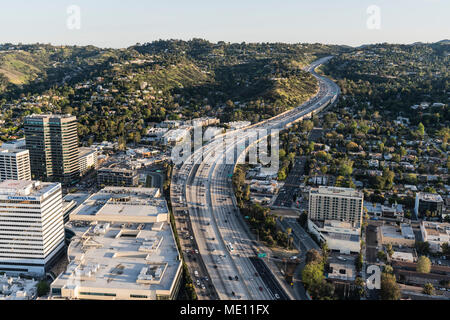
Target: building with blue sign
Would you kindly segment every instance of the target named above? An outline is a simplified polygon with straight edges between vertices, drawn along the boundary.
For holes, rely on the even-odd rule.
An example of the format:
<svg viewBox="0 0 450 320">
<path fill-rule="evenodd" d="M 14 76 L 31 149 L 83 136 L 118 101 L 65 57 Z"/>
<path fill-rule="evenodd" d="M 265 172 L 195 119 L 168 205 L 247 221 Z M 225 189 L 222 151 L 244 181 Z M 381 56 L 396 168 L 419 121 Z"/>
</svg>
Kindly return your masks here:
<svg viewBox="0 0 450 320">
<path fill-rule="evenodd" d="M 64 251 L 65 245 L 61 187 L 61 183 L 46 183 L 31 181 L 6 180 L 0 183 L 0 271 L 14 274 L 43 275 L 60 255 Z"/>
</svg>

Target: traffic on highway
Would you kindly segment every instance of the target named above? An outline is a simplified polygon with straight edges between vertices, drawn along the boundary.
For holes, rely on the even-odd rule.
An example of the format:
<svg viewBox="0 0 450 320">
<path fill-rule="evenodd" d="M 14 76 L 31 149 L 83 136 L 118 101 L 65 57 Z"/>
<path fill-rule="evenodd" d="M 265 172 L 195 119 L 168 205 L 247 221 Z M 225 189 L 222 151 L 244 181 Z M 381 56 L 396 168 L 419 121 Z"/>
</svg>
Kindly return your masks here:
<svg viewBox="0 0 450 320">
<path fill-rule="evenodd" d="M 267 259 L 257 257 L 256 246 L 260 252 L 269 252 L 270 250 L 255 240 L 239 211 L 233 191 L 231 179 L 238 159 L 247 153 L 248 148 L 240 148 L 236 146 L 244 146 L 255 129 L 267 129 L 268 134 L 273 130 L 281 130 L 300 120 L 320 111 L 335 101 L 339 93 L 339 88 L 334 82 L 317 74 L 314 70 L 320 65 L 327 62 L 332 57 L 325 57 L 314 62 L 305 70 L 312 73 L 319 81 L 319 89 L 315 97 L 302 105 L 277 116 L 246 128 L 235 130 L 214 139 L 196 151 L 181 165 L 174 168 L 171 190 L 172 205 L 174 209 L 181 208 L 186 212 L 185 220 L 189 219 L 189 234 L 186 239 L 194 248 L 182 248 L 188 257 L 195 257 L 199 266 L 194 270 L 188 265 L 189 271 L 193 276 L 199 298 L 208 297 L 212 299 L 229 300 L 241 299 L 246 300 L 287 300 L 292 298 L 286 283 L 276 275 L 274 264 Z M 223 138 L 233 142 L 223 146 Z"/>
</svg>

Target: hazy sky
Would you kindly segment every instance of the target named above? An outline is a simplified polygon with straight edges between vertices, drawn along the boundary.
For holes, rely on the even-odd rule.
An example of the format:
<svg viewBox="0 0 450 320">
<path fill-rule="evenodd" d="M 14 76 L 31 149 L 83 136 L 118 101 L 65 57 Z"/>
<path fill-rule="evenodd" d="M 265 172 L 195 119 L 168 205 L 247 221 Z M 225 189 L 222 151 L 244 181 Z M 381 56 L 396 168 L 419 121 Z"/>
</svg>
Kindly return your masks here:
<svg viewBox="0 0 450 320">
<path fill-rule="evenodd" d="M 147 0 L 42 0 L 34 1 L 26 0 L 2 1 L 0 12 L 0 43 L 33 43 L 72 44 L 85 45 L 90 44 L 102 47 L 127 47 L 138 42 L 142 43 L 160 39 L 179 39 L 204 38 L 211 41 L 244 42 L 314 42 L 355 45 L 368 43 L 389 42 L 393 43 L 432 42 L 450 38 L 450 0 L 249 0 L 165 0 L 161 1 Z M 67 24 L 68 17 L 67 8 L 72 5 L 77 5 L 80 9 L 80 29 L 68 29 Z M 380 29 L 369 29 L 366 24 L 370 16 L 366 11 L 371 4 L 380 7 Z"/>
</svg>

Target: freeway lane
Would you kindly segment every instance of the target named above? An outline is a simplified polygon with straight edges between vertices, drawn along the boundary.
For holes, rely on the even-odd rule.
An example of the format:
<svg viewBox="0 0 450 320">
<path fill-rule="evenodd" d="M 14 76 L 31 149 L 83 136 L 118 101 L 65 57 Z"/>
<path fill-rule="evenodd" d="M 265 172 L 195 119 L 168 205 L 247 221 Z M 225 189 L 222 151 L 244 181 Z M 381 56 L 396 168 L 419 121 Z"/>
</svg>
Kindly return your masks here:
<svg viewBox="0 0 450 320">
<path fill-rule="evenodd" d="M 247 128 L 233 131 L 216 138 L 192 154 L 189 158 L 181 167 L 174 170 L 171 194 L 172 202 L 188 208 L 193 231 L 200 255 L 206 267 L 207 271 L 220 299 L 275 299 L 275 294 L 283 298 L 287 298 L 277 281 L 271 273 L 263 277 L 256 277 L 264 268 L 254 264 L 250 259 L 256 255 L 253 249 L 253 238 L 238 211 L 231 184 L 230 176 L 234 170 L 234 165 L 239 157 L 245 153 L 243 149 L 236 150 L 238 145 L 244 145 L 255 129 L 283 129 L 295 122 L 310 116 L 312 112 L 318 112 L 334 101 L 339 93 L 339 88 L 330 80 L 317 75 L 313 70 L 319 65 L 326 62 L 330 57 L 317 60 L 307 68 L 319 81 L 319 90 L 316 96 L 301 106 L 286 112 L 280 115 Z M 257 245 L 264 251 L 269 251 L 261 244 Z M 228 140 L 225 148 L 223 142 L 223 138 Z M 229 137 L 234 141 L 229 143 Z M 263 264 L 267 267 L 264 261 L 260 260 Z M 224 158 L 228 159 L 226 164 Z"/>
</svg>

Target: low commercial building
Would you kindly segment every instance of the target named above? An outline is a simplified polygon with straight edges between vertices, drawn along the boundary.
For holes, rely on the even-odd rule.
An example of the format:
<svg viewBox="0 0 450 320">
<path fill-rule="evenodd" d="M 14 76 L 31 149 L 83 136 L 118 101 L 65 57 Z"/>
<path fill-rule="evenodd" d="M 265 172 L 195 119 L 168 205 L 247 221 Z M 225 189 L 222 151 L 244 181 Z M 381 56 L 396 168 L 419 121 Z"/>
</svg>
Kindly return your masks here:
<svg viewBox="0 0 450 320">
<path fill-rule="evenodd" d="M 80 153 L 79 157 L 80 165 L 80 175 L 83 176 L 89 171 L 92 169 L 96 170 L 98 167 L 98 153 L 96 149 L 90 148 L 80 148 Z"/>
<path fill-rule="evenodd" d="M 170 130 L 166 133 L 164 135 L 162 138 L 164 144 L 171 145 L 175 145 L 180 143 L 184 141 L 190 137 L 190 130 L 188 129 L 183 128 L 181 129 L 176 129 Z"/>
<path fill-rule="evenodd" d="M 419 192 L 416 195 L 414 212 L 417 218 L 422 218 L 426 216 L 437 217 L 441 217 L 443 212 L 444 202 L 442 198 L 439 194 L 435 194 Z"/>
<path fill-rule="evenodd" d="M 279 188 L 278 184 L 275 180 L 269 183 L 265 183 L 258 181 L 251 182 L 250 187 L 250 191 L 260 193 L 269 194 L 273 194 L 277 192 Z"/>
<path fill-rule="evenodd" d="M 422 273 L 416 271 L 417 267 L 417 263 L 404 262 L 400 261 L 393 261 L 392 266 L 394 270 L 394 274 L 398 282 L 410 285 L 417 286 L 422 286 L 427 283 L 431 283 L 435 288 L 440 287 L 449 287 L 450 275 L 450 267 L 444 266 L 440 266 L 432 265 L 429 273 Z"/>
<path fill-rule="evenodd" d="M 445 242 L 450 244 L 450 223 L 440 223 L 434 222 L 422 221 L 420 225 L 421 234 L 424 241 L 429 243 L 431 251 L 438 252 L 442 251 L 442 246 Z"/>
<path fill-rule="evenodd" d="M 413 247 L 415 244 L 415 237 L 414 232 L 410 224 L 401 224 L 399 227 L 395 225 L 385 225 L 380 227 L 381 237 L 382 244 L 387 245 L 385 244 L 390 244 L 394 246 L 398 246 Z"/>
<path fill-rule="evenodd" d="M 102 168 L 97 171 L 97 182 L 99 186 L 124 186 L 128 187 L 137 186 L 139 183 L 139 176 L 136 170 L 133 170 L 125 168 Z"/>
<path fill-rule="evenodd" d="M 191 120 L 191 125 L 196 126 L 200 126 L 204 127 L 213 125 L 220 124 L 220 119 L 216 118 L 204 117 L 200 118 L 196 118 Z"/>
<path fill-rule="evenodd" d="M 34 181 L 23 181 L 7 180 L 0 183 L 0 270 L 13 274 L 28 274 L 42 276 L 52 265 L 62 252 L 65 246 L 61 187 L 61 183 L 45 183 Z"/>
<path fill-rule="evenodd" d="M 67 223 L 69 220 L 69 214 L 76 208 L 84 202 L 90 195 L 87 193 L 71 193 L 66 195 L 63 199 L 63 211 L 64 223 Z"/>
<path fill-rule="evenodd" d="M 167 133 L 169 129 L 167 128 L 158 128 L 160 127 L 152 128 L 154 127 L 147 129 L 147 135 L 146 133 L 145 141 L 150 141 L 148 142 L 155 141 L 162 141 L 164 134 L 166 134 Z"/>
<path fill-rule="evenodd" d="M 313 221 L 308 219 L 308 229 L 311 233 L 315 234 L 318 239 L 327 243 L 329 249 L 343 254 L 360 253 L 360 237 L 361 229 L 353 227 L 350 223 L 330 220 L 320 221 Z"/>
<path fill-rule="evenodd" d="M 31 174 L 29 152 L 28 150 L 12 149 L 0 149 L 0 181 L 11 180 L 31 180 Z"/>
<path fill-rule="evenodd" d="M 9 277 L 5 274 L 2 275 L 4 276 L 0 276 L 0 300 L 32 300 L 36 297 L 37 293 L 37 287 L 38 281 L 33 279 L 29 279 L 17 277 Z"/>
<path fill-rule="evenodd" d="M 394 251 L 394 252 L 391 258 L 394 261 L 400 261 L 413 263 L 416 260 L 412 252 L 404 252 Z"/>
<path fill-rule="evenodd" d="M 357 273 L 356 271 L 355 262 L 357 256 L 349 255 L 331 255 L 328 260 L 329 270 L 327 274 L 327 279 L 333 280 L 350 281 L 355 281 Z"/>
<path fill-rule="evenodd" d="M 149 188 L 122 188 L 108 187 L 90 197 L 70 215 L 70 223 L 66 226 L 76 233 L 68 249 L 69 263 L 67 270 L 58 276 L 51 286 L 51 294 L 53 298 L 110 300 L 162 300 L 175 299 L 178 293 L 182 275 L 182 264 L 170 223 L 169 213 L 166 201 L 160 197 L 159 189 Z"/>
<path fill-rule="evenodd" d="M 251 125 L 251 122 L 249 121 L 236 121 L 232 122 L 226 123 L 230 130 L 236 130 L 244 128 Z"/>
<path fill-rule="evenodd" d="M 182 121 L 178 120 L 165 120 L 159 124 L 161 128 L 170 128 L 168 129 L 176 128 L 180 127 L 182 123 Z"/>
<path fill-rule="evenodd" d="M 401 204 L 393 204 L 390 206 L 386 206 L 379 203 L 373 203 L 365 201 L 364 202 L 364 207 L 367 211 L 368 214 L 377 217 L 382 217 L 394 219 L 398 219 L 403 217 L 404 216 L 404 212 L 403 207 Z"/>
</svg>

